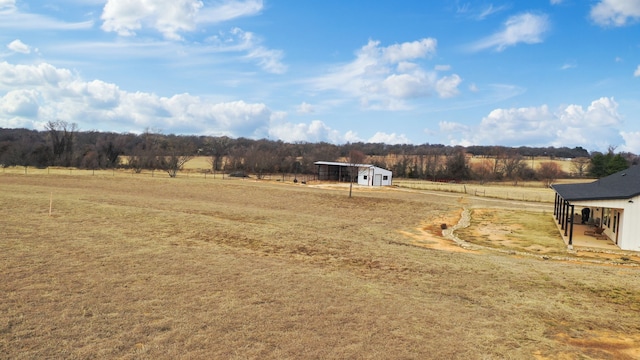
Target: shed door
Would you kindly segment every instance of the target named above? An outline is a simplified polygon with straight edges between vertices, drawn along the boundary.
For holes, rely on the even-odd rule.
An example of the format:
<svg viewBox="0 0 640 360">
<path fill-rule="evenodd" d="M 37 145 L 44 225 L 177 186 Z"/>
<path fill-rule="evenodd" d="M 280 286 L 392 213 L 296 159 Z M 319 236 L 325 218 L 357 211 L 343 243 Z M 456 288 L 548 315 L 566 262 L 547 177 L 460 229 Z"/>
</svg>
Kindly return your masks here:
<svg viewBox="0 0 640 360">
<path fill-rule="evenodd" d="M 382 186 L 382 174 L 375 174 L 374 183 L 374 185 L 381 186 Z"/>
</svg>

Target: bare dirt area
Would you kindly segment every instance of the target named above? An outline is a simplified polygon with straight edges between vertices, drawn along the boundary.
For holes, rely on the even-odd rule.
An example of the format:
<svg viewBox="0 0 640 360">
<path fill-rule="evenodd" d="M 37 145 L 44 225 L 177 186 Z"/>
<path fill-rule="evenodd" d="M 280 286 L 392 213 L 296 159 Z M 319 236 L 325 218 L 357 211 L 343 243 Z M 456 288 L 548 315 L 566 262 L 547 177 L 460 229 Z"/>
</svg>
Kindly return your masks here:
<svg viewBox="0 0 640 360">
<path fill-rule="evenodd" d="M 640 340 L 640 279 L 637 267 L 550 260 L 500 251 L 501 246 L 507 246 L 538 253 L 526 238 L 527 228 L 504 228 L 492 223 L 491 214 L 524 207 L 520 204 L 421 191 L 355 189 L 351 199 L 346 188 L 327 188 L 280 182 L 190 178 L 0 174 L 0 358 L 15 359 L 54 358 L 190 359 L 414 359 L 502 359 L 637 359 Z M 470 210 L 469 226 L 454 232 L 463 239 L 501 243 L 493 249 L 487 242 L 477 250 L 461 247 L 447 238 L 448 231 L 465 219 Z M 528 213 L 524 218 L 535 225 L 534 216 Z M 486 226 L 501 232 L 497 239 Z M 542 208 L 532 213 L 549 217 Z"/>
</svg>

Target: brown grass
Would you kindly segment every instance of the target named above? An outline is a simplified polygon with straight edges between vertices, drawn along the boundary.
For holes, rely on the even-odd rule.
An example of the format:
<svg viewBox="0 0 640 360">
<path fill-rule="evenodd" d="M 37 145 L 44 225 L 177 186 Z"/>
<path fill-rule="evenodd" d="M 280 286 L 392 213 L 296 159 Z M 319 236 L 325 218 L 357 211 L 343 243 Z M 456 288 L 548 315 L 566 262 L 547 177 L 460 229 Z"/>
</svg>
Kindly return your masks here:
<svg viewBox="0 0 640 360">
<path fill-rule="evenodd" d="M 573 358 L 630 359 L 638 355 L 640 322 L 638 268 L 588 265 L 523 258 L 488 252 L 455 252 L 424 248 L 426 233 L 438 240 L 438 225 L 456 221 L 462 206 L 480 204 L 453 194 L 429 194 L 410 191 L 357 189 L 351 200 L 346 189 L 330 189 L 273 182 L 190 178 L 0 174 L 0 358 L 22 359 L 43 358 L 110 358 L 155 359 L 192 358 L 266 359 L 511 358 Z M 493 202 L 479 205 L 503 208 L 512 205 Z M 51 193 L 53 197 L 53 214 L 48 216 Z"/>
</svg>

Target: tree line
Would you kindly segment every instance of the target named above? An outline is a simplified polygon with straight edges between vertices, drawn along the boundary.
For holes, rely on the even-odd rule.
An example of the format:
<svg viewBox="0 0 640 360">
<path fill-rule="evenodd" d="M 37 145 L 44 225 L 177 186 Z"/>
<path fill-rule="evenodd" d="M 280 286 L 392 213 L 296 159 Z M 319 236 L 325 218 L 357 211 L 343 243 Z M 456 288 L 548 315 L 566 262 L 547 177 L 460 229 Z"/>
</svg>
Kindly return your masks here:
<svg viewBox="0 0 640 360">
<path fill-rule="evenodd" d="M 190 136 L 169 134 L 148 130 L 141 134 L 88 131 L 80 131 L 75 124 L 62 121 L 47 122 L 44 131 L 0 128 L 0 166 L 21 166 L 44 167 L 55 166 L 91 169 L 128 168 L 138 172 L 145 169 L 164 170 L 173 178 L 184 164 L 196 156 L 209 157 L 210 170 L 214 172 L 249 173 L 259 177 L 264 174 L 285 173 L 313 174 L 316 170 L 314 161 L 347 161 L 355 151 L 362 154 L 365 162 L 393 171 L 395 177 L 445 181 L 477 180 L 482 181 L 503 181 L 550 180 L 569 176 L 580 177 L 602 177 L 638 163 L 638 156 L 630 153 L 615 153 L 615 148 L 609 148 L 608 153 L 590 152 L 583 148 L 476 146 L 463 147 L 438 144 L 419 144 L 350 143 L 339 145 L 322 142 L 287 142 L 264 139 L 233 138 L 225 136 Z M 561 170 L 553 159 L 572 159 L 572 171 L 568 174 Z M 533 158 L 549 158 L 534 168 Z"/>
</svg>

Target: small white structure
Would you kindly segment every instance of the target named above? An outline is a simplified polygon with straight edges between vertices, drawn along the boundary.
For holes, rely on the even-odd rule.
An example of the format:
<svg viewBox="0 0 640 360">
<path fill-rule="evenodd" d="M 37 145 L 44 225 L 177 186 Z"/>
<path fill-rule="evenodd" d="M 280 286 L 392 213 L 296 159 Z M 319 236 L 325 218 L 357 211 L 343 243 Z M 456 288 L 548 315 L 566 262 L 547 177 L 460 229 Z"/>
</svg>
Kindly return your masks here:
<svg viewBox="0 0 640 360">
<path fill-rule="evenodd" d="M 590 183 L 572 184 L 560 184 L 552 186 L 556 193 L 556 197 L 554 214 L 561 225 L 562 229 L 570 230 L 569 245 L 572 245 L 573 223 L 577 207 L 589 219 L 583 219 L 588 223 L 604 229 L 603 233 L 623 250 L 640 251 L 640 192 L 640 166 L 633 166 L 627 169 Z"/>
<path fill-rule="evenodd" d="M 358 167 L 358 175 L 357 182 L 359 185 L 372 186 L 388 186 L 392 185 L 392 172 L 388 170 L 371 165 L 363 165 L 359 164 Z"/>
<path fill-rule="evenodd" d="M 392 185 L 392 172 L 388 170 L 368 164 L 352 164 L 340 162 L 334 162 L 318 161 L 314 163 L 318 168 L 318 180 L 329 181 L 350 182 L 353 173 L 358 178 L 353 180 L 358 184 L 365 186 L 388 186 Z"/>
</svg>

